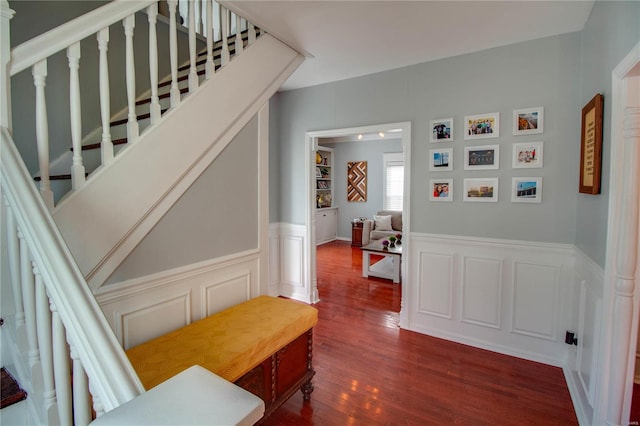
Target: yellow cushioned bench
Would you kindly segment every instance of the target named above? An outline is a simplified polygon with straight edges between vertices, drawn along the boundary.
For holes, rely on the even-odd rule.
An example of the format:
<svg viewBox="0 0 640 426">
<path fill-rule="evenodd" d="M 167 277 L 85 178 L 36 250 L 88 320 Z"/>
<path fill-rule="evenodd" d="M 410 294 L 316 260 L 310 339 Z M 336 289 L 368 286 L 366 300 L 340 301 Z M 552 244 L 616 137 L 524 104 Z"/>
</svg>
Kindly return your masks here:
<svg viewBox="0 0 640 426">
<path fill-rule="evenodd" d="M 311 380 L 314 372 L 311 366 L 311 348 L 312 328 L 317 324 L 317 310 L 305 304 L 291 300 L 267 296 L 260 296 L 129 349 L 126 353 L 147 391 L 193 365 L 199 365 L 232 382 L 236 382 L 265 400 L 267 415 L 294 393 L 296 387 L 273 392 L 273 389 L 279 389 L 278 382 L 301 386 L 307 400 L 312 389 Z M 284 359 L 294 363 L 295 378 L 287 377 L 287 365 L 279 366 Z M 262 376 L 269 382 L 256 385 L 255 381 Z M 281 372 L 271 372 L 272 368 L 279 367 Z M 277 402 L 275 407 L 268 406 Z"/>
</svg>

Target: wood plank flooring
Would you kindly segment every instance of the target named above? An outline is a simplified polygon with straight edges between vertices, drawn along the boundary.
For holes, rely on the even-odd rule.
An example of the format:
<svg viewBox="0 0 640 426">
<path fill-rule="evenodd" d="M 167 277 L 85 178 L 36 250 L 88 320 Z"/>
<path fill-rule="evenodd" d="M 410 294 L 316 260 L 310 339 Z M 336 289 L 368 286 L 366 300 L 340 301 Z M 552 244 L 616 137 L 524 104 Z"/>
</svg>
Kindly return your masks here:
<svg viewBox="0 0 640 426">
<path fill-rule="evenodd" d="M 300 391 L 265 421 L 265 425 L 484 425 L 576 425 L 577 421 L 561 369 L 499 354 L 399 329 L 400 287 L 389 280 L 361 277 L 361 251 L 345 242 L 333 242 L 318 247 L 318 287 L 321 301 L 314 306 L 319 310 L 319 321 L 314 331 L 314 391 L 309 402 L 303 402 Z"/>
</svg>

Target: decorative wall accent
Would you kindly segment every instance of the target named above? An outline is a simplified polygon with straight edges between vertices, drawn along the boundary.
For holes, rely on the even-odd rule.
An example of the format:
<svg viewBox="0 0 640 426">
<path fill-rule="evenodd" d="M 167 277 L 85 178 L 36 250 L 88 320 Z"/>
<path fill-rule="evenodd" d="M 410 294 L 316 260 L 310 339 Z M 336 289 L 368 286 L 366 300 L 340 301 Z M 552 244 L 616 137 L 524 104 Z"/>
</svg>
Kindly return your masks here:
<svg viewBox="0 0 640 426">
<path fill-rule="evenodd" d="M 360 161 L 356 162 L 347 162 L 347 200 L 350 202 L 367 202 L 367 161 Z"/>
</svg>

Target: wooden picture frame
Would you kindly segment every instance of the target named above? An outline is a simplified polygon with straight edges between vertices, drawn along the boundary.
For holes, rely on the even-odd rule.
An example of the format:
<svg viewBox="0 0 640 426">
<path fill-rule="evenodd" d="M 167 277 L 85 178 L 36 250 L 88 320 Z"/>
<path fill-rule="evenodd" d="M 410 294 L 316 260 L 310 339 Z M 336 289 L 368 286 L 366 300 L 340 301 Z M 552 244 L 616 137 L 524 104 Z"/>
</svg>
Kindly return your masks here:
<svg viewBox="0 0 640 426">
<path fill-rule="evenodd" d="M 580 172 L 579 193 L 594 195 L 600 194 L 601 188 L 602 137 L 603 133 L 603 94 L 597 94 L 582 108 L 581 137 Z"/>
</svg>

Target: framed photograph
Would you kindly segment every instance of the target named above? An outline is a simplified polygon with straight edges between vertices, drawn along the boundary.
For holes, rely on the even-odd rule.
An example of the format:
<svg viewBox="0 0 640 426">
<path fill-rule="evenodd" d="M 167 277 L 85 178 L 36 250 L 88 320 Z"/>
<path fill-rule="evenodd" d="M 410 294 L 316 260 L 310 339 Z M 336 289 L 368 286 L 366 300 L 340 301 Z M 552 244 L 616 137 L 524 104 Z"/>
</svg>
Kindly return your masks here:
<svg viewBox="0 0 640 426">
<path fill-rule="evenodd" d="M 541 203 L 542 199 L 542 177 L 513 177 L 512 182 L 511 201 L 515 203 Z"/>
<path fill-rule="evenodd" d="M 439 201 L 449 202 L 453 200 L 453 179 L 438 179 L 431 179 L 429 187 L 430 192 L 429 197 L 430 201 Z"/>
<path fill-rule="evenodd" d="M 603 121 L 603 96 L 597 93 L 592 100 L 582 108 L 581 141 L 580 173 L 579 192 L 592 195 L 600 194 L 601 172 L 602 141 Z"/>
<path fill-rule="evenodd" d="M 448 118 L 444 119 L 430 120 L 430 143 L 444 142 L 448 142 L 453 141 L 453 118 Z"/>
<path fill-rule="evenodd" d="M 498 188 L 499 178 L 468 178 L 464 179 L 463 188 L 463 201 L 474 202 L 498 202 Z"/>
<path fill-rule="evenodd" d="M 512 166 L 514 168 L 543 168 L 543 142 L 539 141 L 540 142 L 517 143 L 513 143 Z"/>
<path fill-rule="evenodd" d="M 429 150 L 429 171 L 449 171 L 453 170 L 453 151 L 452 147 L 447 149 L 433 149 Z"/>
<path fill-rule="evenodd" d="M 544 107 L 534 107 L 536 108 L 519 109 L 513 111 L 513 135 L 522 135 L 543 133 L 544 113 Z"/>
<path fill-rule="evenodd" d="M 479 146 L 465 147 L 464 152 L 464 170 L 478 170 L 499 169 L 499 145 L 487 145 L 485 146 Z"/>
<path fill-rule="evenodd" d="M 465 132 L 464 139 L 478 139 L 495 138 L 499 137 L 499 112 L 482 114 L 479 115 L 465 116 Z"/>
</svg>

